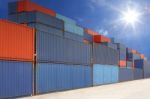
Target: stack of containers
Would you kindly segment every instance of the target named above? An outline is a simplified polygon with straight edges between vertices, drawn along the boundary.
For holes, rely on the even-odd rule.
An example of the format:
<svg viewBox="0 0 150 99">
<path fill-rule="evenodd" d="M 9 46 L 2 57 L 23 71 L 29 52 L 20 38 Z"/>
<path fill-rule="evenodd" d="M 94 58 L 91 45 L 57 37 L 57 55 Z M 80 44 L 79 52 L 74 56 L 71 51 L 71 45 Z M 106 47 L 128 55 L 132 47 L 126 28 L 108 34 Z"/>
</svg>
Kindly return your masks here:
<svg viewBox="0 0 150 99">
<path fill-rule="evenodd" d="M 119 43 L 115 43 L 117 44 L 117 46 L 119 53 L 119 67 L 120 65 L 119 74 L 119 81 L 121 82 L 125 81 L 129 81 L 133 80 L 134 75 L 132 74 L 134 73 L 132 68 L 128 68 L 128 65 L 132 65 L 132 63 L 127 62 L 126 59 L 127 55 L 126 57 L 126 49 L 125 45 Z"/>
<path fill-rule="evenodd" d="M 104 36 L 100 35 L 98 35 L 100 34 L 89 29 L 86 29 L 85 31 L 86 35 L 90 35 L 93 39 L 86 38 L 88 41 L 93 40 L 92 43 L 93 41 L 92 47 L 93 51 L 92 49 L 92 54 L 93 58 L 92 56 L 93 73 L 93 84 L 94 86 L 107 84 L 116 83 L 118 82 L 118 75 L 119 69 L 117 65 L 119 59 L 119 55 L 118 51 L 108 47 L 101 44 L 103 42 L 110 42 L 110 39 Z"/>
<path fill-rule="evenodd" d="M 49 92 L 65 90 L 73 89 L 92 86 L 101 85 L 105 84 L 116 83 L 120 81 L 127 81 L 135 79 L 145 78 L 150 77 L 150 70 L 149 68 L 150 64 L 144 55 L 139 53 L 135 50 L 126 49 L 126 47 L 122 44 L 114 42 L 115 40 L 109 38 L 89 29 L 84 29 L 78 25 L 75 21 L 69 18 L 59 14 L 52 10 L 45 8 L 34 3 L 29 0 L 23 0 L 21 1 L 9 3 L 9 20 L 35 28 L 36 32 L 31 28 L 6 21 L 0 21 L 3 24 L 0 24 L 0 60 L 1 58 L 0 67 L 1 68 L 0 77 L 3 79 L 0 82 L 0 98 L 5 98 L 17 96 L 31 95 L 33 90 L 33 94 L 39 94 Z M 13 86 L 18 89 L 13 92 Z M 3 30 L 6 30 L 6 26 L 8 31 L 3 32 Z M 15 85 L 19 85 L 19 87 L 15 87 Z M 7 87 L 5 84 L 7 81 Z M 10 73 L 8 76 L 8 72 Z"/>
<path fill-rule="evenodd" d="M 31 28 L 26 26 L 21 25 L 11 22 L 4 20 L 0 20 L 0 98 L 4 98 L 15 97 L 21 96 L 32 95 L 33 83 L 33 70 L 34 52 L 34 33 L 35 35 L 34 29 Z"/>
<path fill-rule="evenodd" d="M 144 78 L 150 78 L 150 61 L 142 60 L 144 59 L 138 59 L 140 60 L 135 60 L 135 67 L 143 70 L 143 74 Z M 141 76 L 137 78 L 141 78 L 140 77 L 142 78 L 142 76 L 140 75 L 138 76 Z"/>
<path fill-rule="evenodd" d="M 84 29 L 75 23 L 77 22 L 67 17 L 57 13 L 56 15 L 56 19 L 57 18 L 63 21 L 64 23 L 64 37 L 70 39 L 81 42 L 83 42 L 84 30 Z"/>
<path fill-rule="evenodd" d="M 91 46 L 83 43 L 83 39 L 82 38 L 83 34 L 83 30 L 81 27 L 77 26 L 75 22 L 72 20 L 59 14 L 57 14 L 53 11 L 52 10 L 48 10 L 28 0 L 27 1 L 23 1 L 15 2 L 16 6 L 14 6 L 13 7 L 14 3 L 10 3 L 10 10 L 12 9 L 16 10 L 15 13 L 9 13 L 9 19 L 16 22 L 24 24 L 28 24 L 27 25 L 35 28 L 36 29 L 35 42 L 36 53 L 35 65 L 36 63 L 35 82 L 34 93 L 37 94 L 56 91 L 66 90 L 92 86 L 92 69 L 90 66 L 91 50 Z M 17 7 L 17 9 L 13 8 Z"/>
<path fill-rule="evenodd" d="M 140 79 L 144 78 L 143 77 L 143 70 L 142 66 L 140 67 L 134 65 L 138 63 L 135 63 L 138 61 L 135 61 L 141 59 L 141 57 L 139 53 L 135 50 L 133 49 L 129 49 L 128 47 L 127 52 L 127 60 L 132 62 L 133 63 L 132 67 L 134 72 L 134 78 L 135 80 Z"/>
</svg>

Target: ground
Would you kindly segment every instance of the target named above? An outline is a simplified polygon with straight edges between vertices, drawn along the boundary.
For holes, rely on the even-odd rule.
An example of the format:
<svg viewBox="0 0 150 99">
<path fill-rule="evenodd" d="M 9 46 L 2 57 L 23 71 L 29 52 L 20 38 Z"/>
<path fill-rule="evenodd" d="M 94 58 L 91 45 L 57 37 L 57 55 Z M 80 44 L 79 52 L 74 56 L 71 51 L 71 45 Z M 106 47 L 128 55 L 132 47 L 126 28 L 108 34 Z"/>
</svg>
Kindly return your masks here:
<svg viewBox="0 0 150 99">
<path fill-rule="evenodd" d="M 79 89 L 75 90 L 60 92 L 47 94 L 35 96 L 30 97 L 26 97 L 23 99 L 150 99 L 150 79 L 146 79 L 144 80 L 139 80 L 127 82 L 114 84 L 109 85 L 99 86 L 88 88 Z"/>
</svg>

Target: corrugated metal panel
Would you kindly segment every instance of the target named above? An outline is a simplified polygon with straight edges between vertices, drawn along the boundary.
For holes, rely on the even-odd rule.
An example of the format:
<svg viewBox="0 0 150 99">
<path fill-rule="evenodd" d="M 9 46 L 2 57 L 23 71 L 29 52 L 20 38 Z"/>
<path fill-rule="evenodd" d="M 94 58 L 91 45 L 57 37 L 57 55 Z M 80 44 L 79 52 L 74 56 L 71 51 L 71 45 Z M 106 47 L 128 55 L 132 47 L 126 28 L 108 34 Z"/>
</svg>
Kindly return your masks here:
<svg viewBox="0 0 150 99">
<path fill-rule="evenodd" d="M 134 73 L 132 69 L 124 68 L 120 68 L 119 71 L 119 81 L 121 82 L 126 81 L 130 81 L 134 79 Z"/>
<path fill-rule="evenodd" d="M 0 59 L 14 60 L 29 61 L 33 61 L 34 59 L 34 33 L 35 33 L 34 29 L 29 27 L 18 24 L 8 21 L 4 20 L 0 20 Z"/>
<path fill-rule="evenodd" d="M 112 77 L 111 72 L 111 67 L 110 67 L 106 65 L 107 66 L 102 67 L 104 68 L 103 74 L 104 72 L 103 82 L 104 84 L 108 84 L 112 83 L 111 80 L 111 75 Z"/>
<path fill-rule="evenodd" d="M 127 67 L 129 68 L 133 68 L 133 62 L 129 61 L 127 61 Z"/>
<path fill-rule="evenodd" d="M 112 43 L 101 43 L 104 45 L 113 49 L 117 50 L 117 45 Z"/>
<path fill-rule="evenodd" d="M 94 54 L 93 52 L 94 63 L 101 64 L 107 64 L 114 65 L 118 65 L 119 58 L 119 54 L 117 50 L 112 49 L 103 45 L 98 44 L 94 43 L 93 47 L 94 49 L 93 50 Z"/>
<path fill-rule="evenodd" d="M 144 78 L 143 75 L 143 71 L 144 70 L 140 69 L 135 68 L 134 71 L 134 80 L 143 79 Z"/>
<path fill-rule="evenodd" d="M 119 48 L 119 52 L 120 60 L 126 60 L 126 50 L 120 49 Z"/>
<path fill-rule="evenodd" d="M 93 66 L 93 85 L 100 85 L 104 84 L 104 80 L 103 82 L 104 78 L 104 74 L 103 72 L 104 70 L 104 66 L 103 65 L 95 64 Z"/>
<path fill-rule="evenodd" d="M 63 36 L 64 34 L 63 30 L 58 29 L 50 26 L 39 23 L 29 23 L 28 26 L 36 28 L 37 31 L 39 31 L 48 33 L 59 36 Z"/>
<path fill-rule="evenodd" d="M 54 27 L 55 27 L 62 30 L 64 29 L 64 22 L 63 21 L 56 18 L 40 12 L 36 11 L 32 11 L 30 12 L 24 12 L 15 14 L 9 15 L 9 18 L 12 19 L 11 17 L 15 18 L 16 19 L 17 18 L 18 19 L 17 22 L 20 23 L 31 23 L 36 22 L 40 23 Z"/>
<path fill-rule="evenodd" d="M 106 65 L 94 64 L 93 69 L 93 85 L 99 85 L 113 83 L 117 83 L 118 81 L 118 79 L 119 67 L 114 65 Z"/>
<path fill-rule="evenodd" d="M 74 24 L 75 26 L 76 22 L 76 21 L 67 17 L 57 13 L 56 16 L 57 18 L 63 20 L 65 23 Z"/>
<path fill-rule="evenodd" d="M 6 98 L 11 97 L 22 96 L 31 95 L 32 93 L 32 63 L 30 62 L 26 62 L 10 61 L 0 61 L 0 98 Z"/>
<path fill-rule="evenodd" d="M 144 61 L 144 78 L 150 78 L 150 61 Z"/>
<path fill-rule="evenodd" d="M 135 68 L 143 69 L 144 65 L 144 61 L 140 59 L 141 60 L 134 60 L 134 64 Z"/>
<path fill-rule="evenodd" d="M 127 56 L 127 60 L 131 60 L 129 61 L 133 60 L 136 60 L 141 59 L 140 55 L 131 53 L 128 53 Z"/>
<path fill-rule="evenodd" d="M 47 33 L 41 32 L 37 32 L 37 59 L 38 61 L 61 62 L 65 63 L 80 64 L 86 64 L 84 65 L 90 64 L 90 60 L 91 56 L 90 51 L 91 51 L 91 47 L 90 45 L 68 39 L 53 35 L 51 35 Z"/>
<path fill-rule="evenodd" d="M 67 32 L 65 32 L 64 35 L 64 37 L 69 39 L 81 42 L 83 42 L 83 36 L 82 36 L 75 34 Z"/>
<path fill-rule="evenodd" d="M 113 83 L 117 83 L 119 80 L 119 67 L 117 66 L 111 66 L 111 82 Z M 113 75 L 113 76 L 112 77 L 112 75 Z"/>
<path fill-rule="evenodd" d="M 92 68 L 88 66 L 76 65 L 71 65 L 59 64 L 43 63 L 38 63 L 37 68 L 37 77 L 36 75 L 37 82 L 36 80 L 37 86 L 36 92 L 38 93 L 42 93 L 54 91 L 59 91 L 63 90 L 79 88 L 92 86 Z"/>
<path fill-rule="evenodd" d="M 33 11 L 38 11 L 46 14 L 50 16 L 54 16 L 55 18 L 56 14 L 55 11 L 54 11 L 50 9 L 48 9 L 39 5 L 35 3 L 30 1 L 31 0 L 21 0 L 23 1 L 18 1 L 17 13 L 18 11 L 19 13 L 22 12 L 28 11 L 26 12 Z"/>
<path fill-rule="evenodd" d="M 68 32 L 76 34 L 82 36 L 84 35 L 84 31 L 82 27 L 72 24 L 66 23 L 64 25 L 64 30 Z"/>
<path fill-rule="evenodd" d="M 8 3 L 8 14 L 12 14 L 17 12 L 17 2 L 10 2 L 12 3 Z"/>
</svg>

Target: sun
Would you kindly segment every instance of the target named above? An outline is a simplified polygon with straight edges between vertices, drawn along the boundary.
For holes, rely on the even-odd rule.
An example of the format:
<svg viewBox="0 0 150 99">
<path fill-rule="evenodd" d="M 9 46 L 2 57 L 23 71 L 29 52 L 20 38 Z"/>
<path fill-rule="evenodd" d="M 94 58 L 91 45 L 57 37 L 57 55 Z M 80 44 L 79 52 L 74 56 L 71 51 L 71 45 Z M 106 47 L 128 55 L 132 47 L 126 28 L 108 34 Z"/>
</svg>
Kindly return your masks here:
<svg viewBox="0 0 150 99">
<path fill-rule="evenodd" d="M 123 11 L 121 12 L 122 16 L 121 19 L 124 23 L 125 22 L 126 25 L 132 25 L 132 27 L 136 27 L 135 26 L 139 21 L 140 23 L 140 15 L 141 15 L 139 11 L 138 13 L 138 11 L 134 9 L 129 8 L 125 11 Z"/>
</svg>

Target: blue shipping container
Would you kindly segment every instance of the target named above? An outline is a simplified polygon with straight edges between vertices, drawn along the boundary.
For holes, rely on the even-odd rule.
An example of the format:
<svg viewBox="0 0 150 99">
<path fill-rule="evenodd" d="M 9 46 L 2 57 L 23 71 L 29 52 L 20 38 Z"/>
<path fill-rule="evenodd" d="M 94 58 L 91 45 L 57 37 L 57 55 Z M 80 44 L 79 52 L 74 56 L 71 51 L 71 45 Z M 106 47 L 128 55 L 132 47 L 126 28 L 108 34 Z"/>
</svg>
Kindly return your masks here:
<svg viewBox="0 0 150 99">
<path fill-rule="evenodd" d="M 82 36 L 75 34 L 67 32 L 64 32 L 64 37 L 69 39 L 81 42 L 83 42 L 83 36 Z"/>
<path fill-rule="evenodd" d="M 36 84 L 37 88 L 36 89 L 36 93 L 43 93 L 56 91 L 60 91 L 64 90 L 80 88 L 93 86 L 92 85 L 92 68 L 90 66 L 74 65 L 61 64 L 43 63 L 38 63 L 37 65 L 36 80 Z"/>
<path fill-rule="evenodd" d="M 56 19 L 57 18 L 64 21 L 66 23 L 72 24 L 76 25 L 76 21 L 70 18 L 57 13 L 56 15 Z"/>
<path fill-rule="evenodd" d="M 114 65 L 106 65 L 94 64 L 93 69 L 93 85 L 100 85 L 113 83 L 117 83 L 118 81 L 118 79 L 119 67 Z"/>
<path fill-rule="evenodd" d="M 134 60 L 135 69 L 136 68 L 143 69 L 144 67 L 144 60 L 140 59 L 136 60 Z"/>
<path fill-rule="evenodd" d="M 121 82 L 126 81 L 130 81 L 134 79 L 134 74 L 133 69 L 125 68 L 119 68 L 119 81 Z"/>
<path fill-rule="evenodd" d="M 110 48 L 117 50 L 117 45 L 113 43 L 101 43 L 104 45 Z"/>
<path fill-rule="evenodd" d="M 32 68 L 32 64 L 31 62 L 27 62 L 11 61 L 0 61 L 0 98 L 18 97 L 23 96 L 27 96 L 32 94 L 32 70 L 33 72 Z"/>
<path fill-rule="evenodd" d="M 64 34 L 63 30 L 58 29 L 50 26 L 46 25 L 36 22 L 37 23 L 29 23 L 28 26 L 35 28 L 36 28 L 36 31 L 39 31 L 49 33 L 54 35 L 61 36 L 62 36 L 63 38 Z"/>
<path fill-rule="evenodd" d="M 15 18 L 16 19 L 17 17 L 17 23 L 36 23 L 36 22 L 51 26 L 52 27 L 58 28 L 59 29 L 64 30 L 64 22 L 63 21 L 56 18 L 57 17 L 50 16 L 46 14 L 36 11 L 33 11 L 29 12 L 25 12 L 14 14 L 10 14 L 9 17 L 11 19 Z"/>
<path fill-rule="evenodd" d="M 135 68 L 134 71 L 134 80 L 143 79 L 144 77 L 143 69 L 139 69 Z"/>
<path fill-rule="evenodd" d="M 79 64 L 88 65 L 90 64 L 91 54 L 91 46 L 86 44 L 65 38 L 60 37 L 55 35 L 52 35 L 48 33 L 42 32 L 38 32 L 36 33 L 37 37 L 37 61 L 40 62 L 54 62 L 75 64 Z"/>
</svg>

